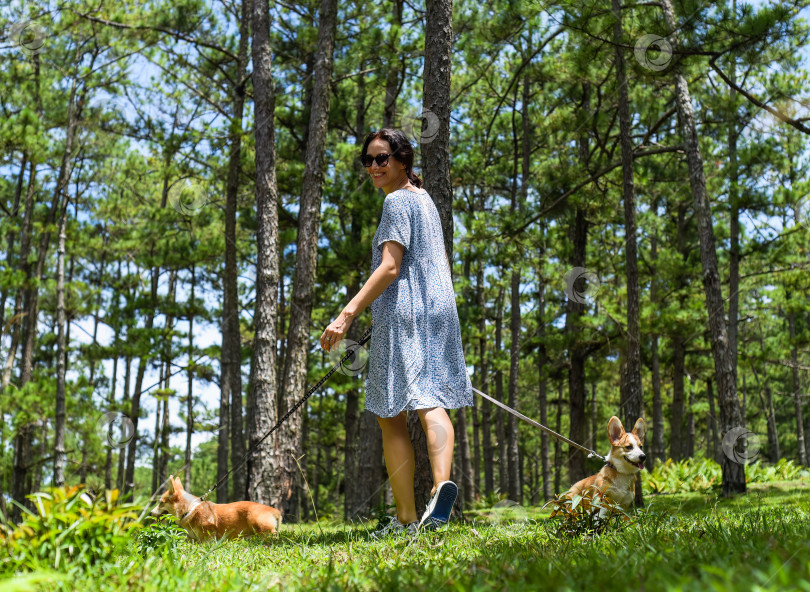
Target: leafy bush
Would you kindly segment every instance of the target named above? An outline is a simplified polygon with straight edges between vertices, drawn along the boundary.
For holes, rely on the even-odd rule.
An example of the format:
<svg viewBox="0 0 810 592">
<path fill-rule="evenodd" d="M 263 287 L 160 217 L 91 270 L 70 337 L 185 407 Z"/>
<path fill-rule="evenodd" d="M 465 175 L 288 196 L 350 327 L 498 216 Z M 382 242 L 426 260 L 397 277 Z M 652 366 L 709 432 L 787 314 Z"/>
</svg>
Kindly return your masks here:
<svg viewBox="0 0 810 592">
<path fill-rule="evenodd" d="M 706 493 L 721 483 L 722 475 L 720 464 L 708 459 L 691 458 L 676 462 L 671 459 L 657 464 L 652 472 L 642 472 L 644 490 L 653 493 L 697 492 Z"/>
<path fill-rule="evenodd" d="M 696 492 L 705 493 L 720 487 L 722 480 L 722 468 L 716 461 L 703 458 L 693 458 L 675 462 L 671 459 L 657 464 L 652 472 L 644 472 L 642 476 L 645 491 L 656 493 Z M 759 483 L 794 480 L 810 475 L 807 470 L 797 465 L 792 461 L 783 458 L 773 465 L 758 461 L 746 466 L 746 482 L 751 483 Z"/>
<path fill-rule="evenodd" d="M 137 522 L 139 508 L 130 504 L 117 505 L 118 490 L 107 491 L 103 498 L 95 499 L 80 487 L 54 488 L 28 496 L 35 506 L 34 512 L 24 508 L 23 521 L 17 526 L 7 523 L 0 526 L 0 543 L 8 552 L 0 558 L 0 574 L 16 573 L 20 571 L 34 571 L 78 569 L 87 568 L 98 562 L 112 560 L 116 554 L 130 542 L 129 531 Z"/>
<path fill-rule="evenodd" d="M 600 534 L 618 529 L 624 523 L 630 520 L 630 516 L 615 502 L 594 486 L 583 491 L 584 495 L 575 495 L 569 498 L 567 494 L 560 494 L 554 499 L 546 503 L 543 507 L 552 506 L 550 518 L 555 521 L 554 534 L 558 537 L 580 537 L 584 535 Z"/>
<path fill-rule="evenodd" d="M 139 529 L 135 532 L 135 541 L 138 552 L 144 559 L 149 554 L 155 551 L 159 553 L 167 551 L 174 554 L 177 544 L 187 538 L 186 532 L 176 524 L 176 522 L 168 516 L 162 516 L 159 520 L 150 526 Z"/>
</svg>

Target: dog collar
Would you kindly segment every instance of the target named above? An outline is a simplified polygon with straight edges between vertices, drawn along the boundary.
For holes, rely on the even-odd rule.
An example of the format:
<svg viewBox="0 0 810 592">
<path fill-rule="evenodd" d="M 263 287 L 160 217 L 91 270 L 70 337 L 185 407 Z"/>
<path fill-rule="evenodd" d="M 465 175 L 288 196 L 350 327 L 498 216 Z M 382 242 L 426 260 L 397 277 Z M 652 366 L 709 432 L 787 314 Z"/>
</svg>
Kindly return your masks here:
<svg viewBox="0 0 810 592">
<path fill-rule="evenodd" d="M 617 470 L 615 466 L 609 461 L 606 460 L 604 465 L 614 470 Z"/>
<path fill-rule="evenodd" d="M 179 523 L 187 519 L 198 506 L 202 504 L 202 500 L 196 500 L 192 505 L 190 509 L 179 519 Z"/>
</svg>

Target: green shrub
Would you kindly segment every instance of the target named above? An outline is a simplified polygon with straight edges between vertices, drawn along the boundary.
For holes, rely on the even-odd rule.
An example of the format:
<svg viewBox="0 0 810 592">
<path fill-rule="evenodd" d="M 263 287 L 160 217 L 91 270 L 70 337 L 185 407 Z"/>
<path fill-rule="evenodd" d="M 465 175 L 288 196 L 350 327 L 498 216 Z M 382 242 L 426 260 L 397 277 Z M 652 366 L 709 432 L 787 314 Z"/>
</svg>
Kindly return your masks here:
<svg viewBox="0 0 810 592">
<path fill-rule="evenodd" d="M 176 524 L 175 520 L 164 514 L 155 524 L 136 530 L 134 536 L 137 549 L 139 554 L 144 558 L 149 554 L 155 552 L 160 553 L 169 552 L 174 556 L 177 544 L 187 538 L 186 532 Z"/>
<path fill-rule="evenodd" d="M 116 505 L 118 490 L 107 491 L 103 497 L 95 499 L 80 487 L 54 488 L 28 496 L 34 505 L 35 511 L 24 509 L 23 521 L 19 525 L 3 524 L 0 530 L 0 543 L 7 552 L 0 559 L 0 574 L 11 574 L 30 571 L 85 569 L 99 562 L 112 561 L 116 553 L 130 543 L 129 530 L 137 523 L 139 507 L 129 504 Z"/>
<path fill-rule="evenodd" d="M 543 508 L 550 506 L 552 510 L 550 518 L 554 523 L 554 537 L 581 537 L 585 535 L 602 534 L 618 529 L 626 522 L 630 521 L 630 516 L 615 502 L 593 486 L 582 492 L 586 495 L 575 495 L 569 498 L 567 494 L 560 494 L 554 499 L 546 503 Z"/>
<path fill-rule="evenodd" d="M 653 472 L 644 472 L 642 475 L 644 490 L 651 493 L 666 493 L 695 492 L 706 493 L 719 488 L 722 481 L 722 468 L 716 461 L 703 458 L 690 458 L 675 463 L 672 459 L 656 464 Z M 794 480 L 809 476 L 809 472 L 791 461 L 783 458 L 773 465 L 760 461 L 745 466 L 746 483 L 761 483 Z"/>
</svg>

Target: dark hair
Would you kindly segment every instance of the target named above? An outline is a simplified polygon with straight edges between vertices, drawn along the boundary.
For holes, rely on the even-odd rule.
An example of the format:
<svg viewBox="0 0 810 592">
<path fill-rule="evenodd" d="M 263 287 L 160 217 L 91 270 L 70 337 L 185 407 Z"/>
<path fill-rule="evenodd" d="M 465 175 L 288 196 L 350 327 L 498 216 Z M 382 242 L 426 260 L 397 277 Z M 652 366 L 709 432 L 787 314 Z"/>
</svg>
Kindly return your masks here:
<svg viewBox="0 0 810 592">
<path fill-rule="evenodd" d="M 388 142 L 391 148 L 391 156 L 400 162 L 405 165 L 405 172 L 410 182 L 417 188 L 421 188 L 423 184 L 421 178 L 413 171 L 414 151 L 407 137 L 402 131 L 389 128 L 383 128 L 378 131 L 370 133 L 365 138 L 361 153 L 361 157 L 366 155 L 369 144 L 375 139 L 380 139 Z"/>
</svg>

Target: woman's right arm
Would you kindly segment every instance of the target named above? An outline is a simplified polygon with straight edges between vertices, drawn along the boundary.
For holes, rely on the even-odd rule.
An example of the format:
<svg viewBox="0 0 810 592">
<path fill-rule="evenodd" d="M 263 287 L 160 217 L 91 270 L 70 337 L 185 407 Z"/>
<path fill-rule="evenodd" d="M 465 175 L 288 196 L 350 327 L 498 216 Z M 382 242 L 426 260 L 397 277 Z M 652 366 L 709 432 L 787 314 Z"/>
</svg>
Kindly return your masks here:
<svg viewBox="0 0 810 592">
<path fill-rule="evenodd" d="M 380 295 L 398 277 L 405 247 L 396 241 L 383 242 L 381 262 L 361 289 L 333 322 L 329 325 L 320 338 L 321 346 L 327 352 L 344 338 L 353 320 Z"/>
</svg>

